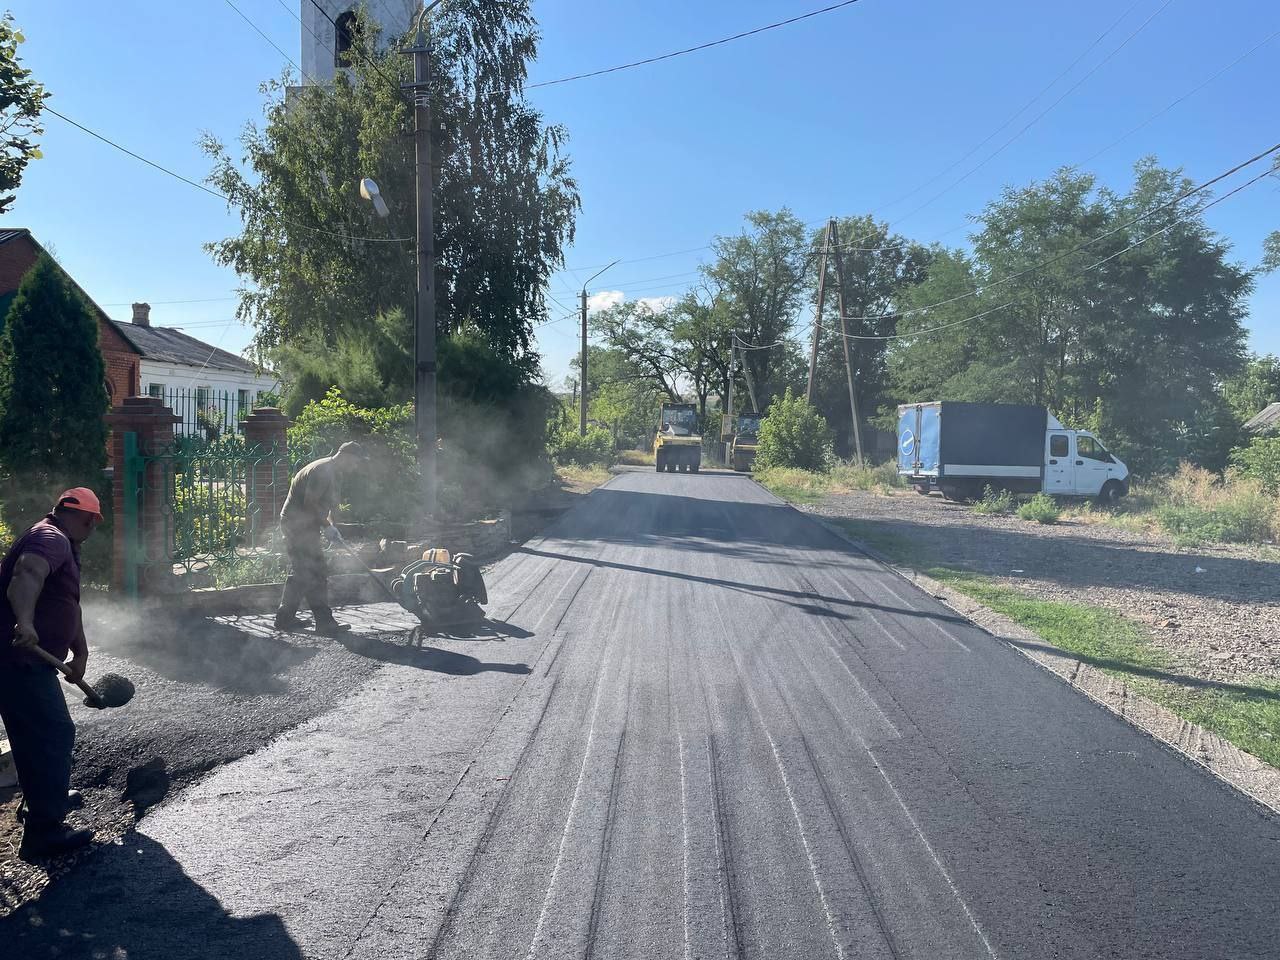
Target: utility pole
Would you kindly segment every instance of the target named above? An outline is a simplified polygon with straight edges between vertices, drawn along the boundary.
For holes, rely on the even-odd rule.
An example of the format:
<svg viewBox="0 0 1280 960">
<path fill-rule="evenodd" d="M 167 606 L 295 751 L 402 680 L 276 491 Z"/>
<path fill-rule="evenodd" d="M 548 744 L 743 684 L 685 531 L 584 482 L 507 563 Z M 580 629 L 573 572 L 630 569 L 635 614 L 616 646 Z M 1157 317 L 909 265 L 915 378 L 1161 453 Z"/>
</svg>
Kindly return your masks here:
<svg viewBox="0 0 1280 960">
<path fill-rule="evenodd" d="M 736 333 L 731 332 L 731 343 L 728 376 L 727 396 L 726 400 L 727 412 L 731 434 L 736 433 L 736 428 L 733 417 L 733 387 L 736 359 Z M 725 464 L 729 463 L 731 440 L 724 442 L 724 456 Z"/>
<path fill-rule="evenodd" d="M 850 350 L 850 341 L 847 333 L 845 307 L 843 297 L 844 286 L 843 279 L 843 261 L 842 252 L 839 247 L 840 242 L 837 222 L 833 218 L 829 223 L 829 236 L 834 242 L 834 251 L 837 285 L 837 299 L 840 318 L 840 328 L 843 345 L 848 389 L 857 463 L 860 468 L 864 465 L 863 451 Z"/>
<path fill-rule="evenodd" d="M 581 293 L 581 330 L 580 375 L 581 387 L 580 392 L 579 431 L 581 437 L 586 435 L 588 402 L 587 359 L 588 335 L 587 319 L 588 315 L 588 302 L 587 287 L 591 282 L 620 261 L 615 260 L 592 276 L 583 286 Z"/>
<path fill-rule="evenodd" d="M 816 312 L 813 329 L 806 395 L 806 401 L 812 403 L 820 334 L 822 323 L 825 298 L 825 277 L 835 221 L 828 221 L 824 238 L 819 271 Z"/>
<path fill-rule="evenodd" d="M 405 52 L 414 55 L 414 81 L 404 86 L 412 90 L 414 102 L 414 136 L 415 148 L 417 293 L 415 301 L 414 365 L 415 373 L 415 427 L 417 458 L 422 484 L 422 500 L 425 516 L 435 516 L 437 501 L 436 466 L 437 428 L 436 391 L 436 334 L 434 268 L 433 176 L 430 132 L 430 62 L 425 26 L 427 15 L 442 0 L 435 0 L 422 9 L 417 18 L 414 46 Z"/>
</svg>

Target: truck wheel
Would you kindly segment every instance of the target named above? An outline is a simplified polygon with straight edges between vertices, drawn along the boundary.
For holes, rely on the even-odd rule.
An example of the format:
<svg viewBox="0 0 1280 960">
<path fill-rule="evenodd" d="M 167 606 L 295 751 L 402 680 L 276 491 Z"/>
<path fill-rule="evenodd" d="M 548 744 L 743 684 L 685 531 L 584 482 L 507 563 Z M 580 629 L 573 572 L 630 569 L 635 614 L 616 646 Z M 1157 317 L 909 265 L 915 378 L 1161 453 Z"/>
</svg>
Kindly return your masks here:
<svg viewBox="0 0 1280 960">
<path fill-rule="evenodd" d="M 655 470 L 660 473 L 664 471 L 665 465 L 665 458 L 661 452 L 655 454 Z"/>
<path fill-rule="evenodd" d="M 700 458 L 697 458 L 691 463 L 690 468 L 691 472 L 698 473 L 700 469 Z"/>
<path fill-rule="evenodd" d="M 669 460 L 665 464 L 665 468 L 667 472 L 676 472 L 677 464 Z"/>
<path fill-rule="evenodd" d="M 918 495 L 928 496 L 930 493 L 929 485 L 925 484 L 917 484 L 912 487 Z"/>
<path fill-rule="evenodd" d="M 1105 506 L 1115 504 L 1124 494 L 1123 486 L 1118 481 L 1108 480 L 1103 486 L 1097 498 L 1098 503 Z"/>
</svg>

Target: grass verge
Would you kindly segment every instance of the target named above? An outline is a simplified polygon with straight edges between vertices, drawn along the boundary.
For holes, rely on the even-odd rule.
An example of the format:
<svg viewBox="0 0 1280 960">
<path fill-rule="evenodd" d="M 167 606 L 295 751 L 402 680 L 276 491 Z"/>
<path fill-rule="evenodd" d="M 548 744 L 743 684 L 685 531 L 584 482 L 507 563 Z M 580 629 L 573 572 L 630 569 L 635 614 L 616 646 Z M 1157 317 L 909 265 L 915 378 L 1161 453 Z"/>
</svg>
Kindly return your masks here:
<svg viewBox="0 0 1280 960">
<path fill-rule="evenodd" d="M 933 564 L 916 543 L 889 533 L 864 529 L 857 521 L 841 519 L 836 524 L 862 542 L 900 564 L 914 568 L 1035 632 L 1042 639 L 1119 679 L 1144 696 L 1274 766 L 1280 767 L 1280 683 L 1266 678 L 1247 678 L 1236 684 L 1199 679 L 1182 672 L 1165 651 L 1155 645 L 1144 627 L 1112 611 L 1083 604 L 1040 600 L 983 575 Z"/>
<path fill-rule="evenodd" d="M 595 464 L 586 466 L 576 465 L 560 465 L 555 468 L 556 477 L 563 483 L 580 488 L 591 489 L 600 485 L 607 481 L 611 475 L 608 469 L 602 465 Z"/>
<path fill-rule="evenodd" d="M 650 450 L 623 450 L 616 453 L 616 462 L 623 465 L 638 466 L 654 466 L 654 453 Z"/>
</svg>

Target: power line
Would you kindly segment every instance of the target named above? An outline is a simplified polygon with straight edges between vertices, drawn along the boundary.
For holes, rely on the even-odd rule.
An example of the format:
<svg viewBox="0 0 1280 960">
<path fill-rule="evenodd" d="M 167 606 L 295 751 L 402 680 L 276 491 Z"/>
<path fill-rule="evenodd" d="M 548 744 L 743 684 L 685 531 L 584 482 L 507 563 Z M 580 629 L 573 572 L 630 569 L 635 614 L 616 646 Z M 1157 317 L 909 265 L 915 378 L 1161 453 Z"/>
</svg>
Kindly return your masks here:
<svg viewBox="0 0 1280 960">
<path fill-rule="evenodd" d="M 668 53 L 610 67 L 528 85 L 528 89 L 546 87 L 604 75 L 655 63 L 687 55 L 792 24 L 852 5 L 859 0 L 844 0 L 838 3 L 784 20 L 769 24 L 719 39 Z"/>
<path fill-rule="evenodd" d="M 222 302 L 240 299 L 236 296 L 226 296 L 222 297 L 190 299 L 147 301 L 151 305 L 166 305 L 199 303 L 218 302 Z M 106 303 L 100 304 L 105 307 L 115 307 L 132 306 L 132 301 L 130 302 Z"/>
<path fill-rule="evenodd" d="M 61 113 L 45 103 L 42 109 L 117 150 L 165 174 L 221 200 L 231 206 L 241 207 L 223 194 L 188 178 L 137 153 Z M 414 239 L 410 237 L 386 238 L 376 238 L 344 234 L 309 225 L 275 214 L 268 215 L 284 223 L 306 230 L 344 240 L 383 243 L 399 243 L 410 242 Z"/>
</svg>

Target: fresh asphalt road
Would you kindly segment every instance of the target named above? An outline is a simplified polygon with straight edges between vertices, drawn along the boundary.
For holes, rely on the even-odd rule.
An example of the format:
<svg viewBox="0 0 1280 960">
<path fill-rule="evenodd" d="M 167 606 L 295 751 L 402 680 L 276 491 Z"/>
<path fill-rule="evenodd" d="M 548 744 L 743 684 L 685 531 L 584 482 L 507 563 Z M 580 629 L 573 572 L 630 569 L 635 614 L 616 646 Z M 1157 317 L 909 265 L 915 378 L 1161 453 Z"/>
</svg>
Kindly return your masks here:
<svg viewBox="0 0 1280 960">
<path fill-rule="evenodd" d="M 413 650 L 396 631 L 408 624 L 387 604 L 346 612 L 358 625 L 351 646 L 383 664 L 327 711 L 154 808 L 124 845 L 107 849 L 0 924 L 0 953 L 6 957 L 639 958 L 1256 958 L 1280 956 L 1280 820 L 1116 717 L 740 476 L 631 473 L 616 478 L 490 573 L 492 633 Z"/>
</svg>

